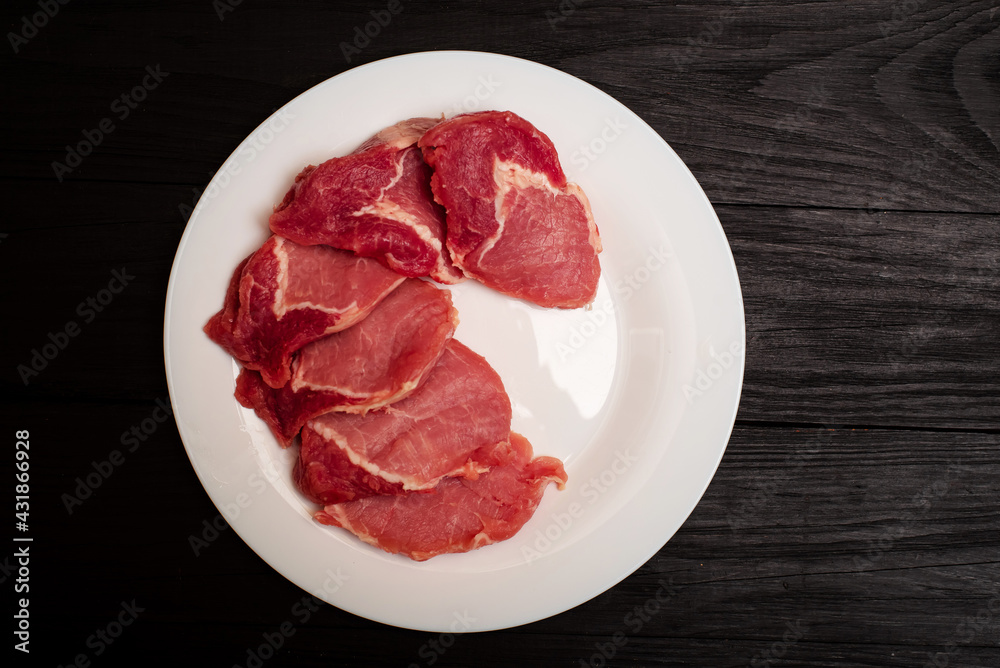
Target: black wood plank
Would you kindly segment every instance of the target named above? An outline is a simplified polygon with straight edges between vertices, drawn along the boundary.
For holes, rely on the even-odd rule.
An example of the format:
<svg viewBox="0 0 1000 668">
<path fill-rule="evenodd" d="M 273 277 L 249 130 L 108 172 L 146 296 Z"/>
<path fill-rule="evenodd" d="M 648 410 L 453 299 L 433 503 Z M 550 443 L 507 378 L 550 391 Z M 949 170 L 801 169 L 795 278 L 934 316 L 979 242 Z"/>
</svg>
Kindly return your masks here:
<svg viewBox="0 0 1000 668">
<path fill-rule="evenodd" d="M 819 11 L 814 3 L 717 3 L 682 6 L 657 1 L 626 9 L 613 3 L 581 2 L 560 21 L 551 18 L 559 3 L 416 3 L 409 5 L 349 64 L 338 45 L 372 17 L 367 2 L 304 5 L 310 21 L 243 3 L 221 22 L 207 3 L 151 11 L 121 4 L 69 7 L 1 69 L 13 91 L 60 90 L 62 103 L 54 110 L 47 95 L 22 95 L 0 113 L 0 125 L 12 129 L 3 176 L 55 180 L 52 165 L 107 116 L 116 126 L 114 132 L 65 179 L 131 180 L 199 184 L 273 110 L 304 89 L 357 64 L 417 50 L 456 48 L 512 53 L 561 68 L 603 88 L 647 119 L 690 165 L 713 201 L 933 211 L 1000 212 L 999 79 L 995 58 L 1000 30 L 987 0 L 963 3 L 929 2 L 919 4 L 826 2 Z M 128 118 L 120 121 L 110 106 L 144 79 L 146 65 L 171 73 Z M 108 35 L 101 49 L 92 45 L 93 30 Z M 320 44 L 303 53 L 289 44 Z"/>
<path fill-rule="evenodd" d="M 748 337 L 747 367 L 740 419 L 997 429 L 1000 425 L 998 374 L 1000 370 L 1000 341 L 995 334 L 1000 324 L 1000 231 L 996 216 L 978 216 L 731 207 L 718 208 L 734 253 L 744 295 Z"/>
<path fill-rule="evenodd" d="M 799 665 L 880 665 L 893 657 L 902 665 L 922 665 L 927 653 L 952 650 L 957 664 L 996 662 L 1000 637 L 997 579 L 1000 574 L 1000 516 L 995 512 L 1000 435 L 824 428 L 812 429 L 737 427 L 714 482 L 685 526 L 650 561 L 614 589 L 577 608 L 547 620 L 505 631 L 456 637 L 450 651 L 437 654 L 443 665 L 530 665 L 587 660 L 603 648 L 616 651 L 616 665 L 745 665 L 791 635 L 787 660 Z M 424 665 L 440 635 L 390 629 L 324 605 L 305 621 L 291 610 L 304 594 L 271 569 L 226 528 L 196 555 L 189 541 L 219 514 L 198 485 L 173 426 L 167 422 L 125 457 L 83 503 L 67 506 L 63 496 L 122 446 L 121 434 L 153 413 L 156 403 L 142 405 L 65 405 L 56 419 L 48 404 L 23 404 L 16 418 L 17 426 L 31 428 L 37 467 L 47 472 L 37 483 L 40 578 L 39 606 L 60 629 L 62 660 L 130 600 L 145 608 L 133 634 L 117 650 L 126 656 L 183 628 L 187 638 L 183 650 L 233 665 L 289 619 L 297 628 L 281 655 L 301 666 L 346 657 L 382 665 Z M 93 603 L 83 612 L 62 607 L 57 601 L 69 590 Z M 163 497 L 137 514 L 132 506 L 153 484 Z M 91 435 L 83 448 L 73 438 L 81 432 Z M 992 621 L 969 624 L 986 610 Z M 645 616 L 634 610 L 649 605 Z"/>
<path fill-rule="evenodd" d="M 165 392 L 162 338 L 166 286 L 175 248 L 184 226 L 175 209 L 176 222 L 157 223 L 135 218 L 109 224 L 87 224 L 60 228 L 61 218 L 52 219 L 53 228 L 13 230 L 1 241 L 0 254 L 6 257 L 0 272 L 3 278 L 0 296 L 8 312 L 21 314 L 15 326 L 4 327 L 0 335 L 5 359 L 1 386 L 5 401 L 45 397 L 54 401 L 67 397 L 96 402 L 110 397 L 124 400 L 162 396 Z M 164 201 L 163 215 L 169 214 L 175 200 L 171 194 Z M 129 191 L 129 187 L 120 185 L 118 195 Z M 89 200 L 99 209 L 101 200 Z M 148 212 L 138 210 L 137 216 L 148 216 Z"/>
</svg>

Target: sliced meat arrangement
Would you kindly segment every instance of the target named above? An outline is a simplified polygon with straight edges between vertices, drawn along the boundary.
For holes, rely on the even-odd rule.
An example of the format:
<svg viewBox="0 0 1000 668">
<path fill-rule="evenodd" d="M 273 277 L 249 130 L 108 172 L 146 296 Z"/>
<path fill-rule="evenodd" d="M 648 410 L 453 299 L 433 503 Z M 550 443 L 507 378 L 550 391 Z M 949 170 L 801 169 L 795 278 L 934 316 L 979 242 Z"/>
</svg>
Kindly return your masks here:
<svg viewBox="0 0 1000 668">
<path fill-rule="evenodd" d="M 586 196 L 577 185 L 567 182 L 552 141 L 526 120 L 510 112 L 486 111 L 456 116 L 429 129 L 419 141 L 425 160 L 435 170 L 430 183 L 436 200 L 447 209 L 447 246 L 453 262 L 464 274 L 506 294 L 547 307 L 575 308 L 589 304 L 595 298 L 600 272 L 598 257 L 602 244 Z"/>
<path fill-rule="evenodd" d="M 551 140 L 529 123 L 511 112 L 491 111 L 461 115 L 446 121 L 417 117 L 383 129 L 351 154 L 306 167 L 269 218 L 273 235 L 234 270 L 222 308 L 203 329 L 243 366 L 236 382 L 236 399 L 267 423 L 283 448 L 302 438 L 292 477 L 302 494 L 323 508 L 314 514 L 317 522 L 342 528 L 380 549 L 421 561 L 444 553 L 465 552 L 512 537 L 531 519 L 550 481 L 563 488 L 568 477 L 559 459 L 534 456 L 531 443 L 511 430 L 512 406 L 500 377 L 484 358 L 453 338 L 459 319 L 450 292 L 421 277 L 454 284 L 469 276 L 501 292 L 545 307 L 576 308 L 592 303 L 599 283 L 601 242 L 586 196 L 578 186 L 568 183 Z"/>
<path fill-rule="evenodd" d="M 328 413 L 309 421 L 302 430 L 302 447 L 294 476 L 300 490 L 312 500 L 325 505 L 372 495 L 431 489 L 447 476 L 475 476 L 485 470 L 476 453 L 482 449 L 488 450 L 509 437 L 511 419 L 511 405 L 500 378 L 486 360 L 453 338 L 435 367 L 420 386 L 406 397 L 383 408 L 366 414 Z"/>
<path fill-rule="evenodd" d="M 272 387 L 281 387 L 290 379 L 290 356 L 306 344 L 346 328 L 365 317 L 381 300 L 406 279 L 373 260 L 324 246 L 303 246 L 273 235 L 237 269 L 232 278 L 223 309 L 209 320 L 204 329 L 211 339 L 223 347 L 247 368 L 258 370 L 264 382 Z"/>
<path fill-rule="evenodd" d="M 434 201 L 430 188 L 430 171 L 415 144 L 425 131 L 436 123 L 435 119 L 418 118 L 408 120 L 382 130 L 350 155 L 331 159 L 317 166 L 308 166 L 297 176 L 294 184 L 269 218 L 272 232 L 302 244 L 324 244 L 378 259 L 400 274 L 413 277 L 429 276 L 442 283 L 456 283 L 464 277 L 452 264 L 444 246 L 445 234 L 444 210 Z"/>
<path fill-rule="evenodd" d="M 555 482 L 561 489 L 568 478 L 559 459 L 548 457 L 533 458 L 531 443 L 513 431 L 505 441 L 483 456 L 482 463 L 491 468 L 474 479 L 445 478 L 431 492 L 389 496 L 374 496 L 349 502 L 328 505 L 314 516 L 322 523 L 347 529 L 365 542 L 391 553 L 403 554 L 419 562 L 444 553 L 463 552 L 513 537 L 533 515 L 549 482 Z"/>
<path fill-rule="evenodd" d="M 267 385 L 257 371 L 244 369 L 237 380 L 236 396 L 242 405 L 253 409 L 269 426 L 284 448 L 289 445 L 307 420 L 331 411 L 362 413 L 402 399 L 419 385 L 439 360 L 458 323 L 458 315 L 452 304 L 450 292 L 421 279 L 405 279 L 402 285 L 389 294 L 366 318 L 349 328 L 316 341 L 302 348 L 292 361 L 290 381 L 278 390 Z"/>
</svg>

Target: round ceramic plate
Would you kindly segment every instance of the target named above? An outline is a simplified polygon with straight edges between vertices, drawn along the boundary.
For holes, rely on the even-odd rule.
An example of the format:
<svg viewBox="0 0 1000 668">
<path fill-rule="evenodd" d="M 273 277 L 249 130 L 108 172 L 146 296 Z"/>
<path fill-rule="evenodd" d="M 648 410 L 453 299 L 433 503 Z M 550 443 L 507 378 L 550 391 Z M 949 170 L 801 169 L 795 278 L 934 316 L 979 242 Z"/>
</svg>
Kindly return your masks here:
<svg viewBox="0 0 1000 668">
<path fill-rule="evenodd" d="M 219 170 L 190 218 L 173 265 L 166 302 L 164 345 L 167 377 L 179 431 L 194 468 L 208 494 L 241 538 L 278 572 L 308 592 L 344 610 L 391 625 L 434 632 L 491 630 L 524 624 L 565 611 L 611 588 L 653 556 L 684 522 L 711 481 L 732 430 L 742 385 L 745 337 L 742 298 L 731 252 L 712 206 L 687 168 L 659 135 L 615 99 L 570 75 L 529 61 L 476 52 L 432 52 L 397 57 L 359 67 L 321 83 L 284 106 L 250 135 Z M 262 422 L 233 399 L 236 363 L 202 333 L 203 324 L 220 308 L 233 268 L 266 239 L 268 215 L 304 166 L 348 153 L 384 126 L 415 116 L 439 116 L 486 109 L 512 110 L 552 138 L 569 179 L 580 184 L 589 197 L 603 239 L 602 278 L 595 303 L 589 310 L 546 310 L 503 296 L 471 281 L 451 288 L 461 321 L 455 337 L 486 357 L 503 379 L 514 406 L 513 429 L 529 438 L 537 454 L 562 458 L 570 480 L 563 491 L 550 484 L 534 517 L 510 540 L 467 553 L 442 555 L 420 563 L 367 546 L 346 532 L 314 522 L 315 507 L 297 492 L 290 477 L 297 447 L 281 450 Z"/>
</svg>

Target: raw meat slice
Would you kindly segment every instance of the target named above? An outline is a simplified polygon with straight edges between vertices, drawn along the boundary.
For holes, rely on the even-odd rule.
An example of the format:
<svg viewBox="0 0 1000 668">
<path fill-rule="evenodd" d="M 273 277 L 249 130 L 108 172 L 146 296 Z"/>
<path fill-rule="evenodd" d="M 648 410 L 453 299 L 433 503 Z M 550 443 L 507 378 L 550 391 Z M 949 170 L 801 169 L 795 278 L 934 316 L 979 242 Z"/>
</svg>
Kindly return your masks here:
<svg viewBox="0 0 1000 668">
<path fill-rule="evenodd" d="M 420 136 L 438 120 L 426 118 L 406 120 L 381 131 L 348 156 L 334 158 L 316 166 L 307 166 L 296 178 L 295 183 L 269 219 L 272 231 L 302 244 L 324 244 L 377 258 L 399 273 L 410 277 L 429 276 L 442 283 L 458 283 L 464 276 L 453 267 L 444 245 L 445 232 L 444 211 L 434 200 L 429 186 L 430 170 L 415 145 Z"/>
<path fill-rule="evenodd" d="M 549 482 L 555 482 L 561 490 L 568 478 L 559 459 L 548 457 L 532 458 L 532 447 L 524 437 L 512 432 L 508 441 L 496 446 L 482 461 L 492 468 L 475 479 L 445 478 L 431 492 L 389 496 L 374 496 L 344 503 L 327 505 L 314 516 L 321 523 L 346 529 L 364 541 L 387 552 L 404 555 L 420 562 L 443 553 L 465 552 L 510 538 L 518 532 L 534 513 Z"/>
<path fill-rule="evenodd" d="M 257 371 L 244 369 L 237 380 L 236 396 L 242 405 L 253 409 L 269 426 L 284 448 L 289 445 L 307 420 L 330 411 L 363 413 L 401 399 L 414 390 L 428 374 L 441 356 L 458 323 L 458 315 L 452 304 L 450 292 L 421 279 L 408 279 L 386 297 L 365 319 L 351 327 L 305 346 L 293 357 L 291 381 L 277 390 L 268 386 Z"/>
<path fill-rule="evenodd" d="M 500 378 L 484 358 L 452 338 L 438 363 L 421 385 L 404 399 L 367 414 L 328 413 L 307 422 L 302 431 L 302 446 L 294 477 L 300 490 L 313 501 L 326 505 L 392 490 L 396 492 L 432 489 L 444 476 L 476 476 L 483 470 L 474 453 L 482 448 L 491 448 L 508 437 L 511 421 L 511 405 Z"/>
<path fill-rule="evenodd" d="M 222 310 L 210 319 L 204 328 L 209 337 L 228 351 L 247 368 L 258 370 L 266 383 L 272 387 L 281 387 L 290 379 L 289 358 L 299 348 L 326 335 L 345 329 L 363 318 L 387 295 L 406 279 L 373 260 L 324 246 L 303 246 L 273 235 L 253 254 L 243 262 L 234 274 Z"/>
<path fill-rule="evenodd" d="M 210 338 L 232 355 L 238 359 L 246 356 L 242 343 L 238 342 L 234 332 L 235 322 L 239 314 L 240 304 L 240 283 L 245 267 L 255 255 L 256 251 L 243 260 L 236 268 L 231 278 L 224 300 L 223 308 L 208 321 L 203 329 Z"/>
<path fill-rule="evenodd" d="M 503 293 L 549 307 L 574 308 L 589 304 L 595 298 L 600 272 L 598 253 L 603 249 L 587 197 L 577 185 L 566 181 L 555 147 L 548 137 L 522 118 L 510 112 L 486 111 L 456 116 L 429 129 L 419 141 L 425 160 L 435 170 L 430 183 L 436 200 L 447 209 L 447 246 L 454 264 L 467 275 Z"/>
</svg>

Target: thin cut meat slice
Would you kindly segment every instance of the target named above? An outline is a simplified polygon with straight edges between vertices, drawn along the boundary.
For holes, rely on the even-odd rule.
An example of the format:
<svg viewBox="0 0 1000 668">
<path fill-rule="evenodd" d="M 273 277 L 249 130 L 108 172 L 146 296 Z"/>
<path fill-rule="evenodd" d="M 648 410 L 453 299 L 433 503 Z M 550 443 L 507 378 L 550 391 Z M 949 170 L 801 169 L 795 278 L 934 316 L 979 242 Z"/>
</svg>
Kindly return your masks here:
<svg viewBox="0 0 1000 668">
<path fill-rule="evenodd" d="M 223 308 L 210 319 L 203 329 L 213 341 L 217 343 L 238 360 L 247 355 L 242 344 L 238 342 L 234 330 L 236 321 L 239 316 L 240 306 L 240 284 L 245 267 L 255 257 L 256 251 L 243 260 L 236 268 L 233 273 L 224 299 Z"/>
<path fill-rule="evenodd" d="M 223 347 L 247 368 L 258 370 L 265 383 L 273 387 L 282 387 L 290 378 L 289 359 L 296 350 L 313 341 L 346 328 L 362 319 L 405 279 L 373 260 L 324 246 L 303 246 L 273 235 L 253 254 L 238 267 L 232 278 L 222 310 L 210 319 L 204 329 L 211 339 Z"/>
<path fill-rule="evenodd" d="M 508 437 L 511 421 L 511 405 L 500 378 L 486 360 L 453 338 L 426 381 L 404 399 L 367 414 L 328 413 L 307 422 L 302 431 L 302 445 L 295 473 L 296 482 L 303 493 L 316 503 L 331 504 L 371 495 L 431 489 L 445 476 L 476 476 L 484 470 L 476 458 L 476 450 L 491 448 Z"/>
<path fill-rule="evenodd" d="M 270 388 L 257 372 L 244 368 L 237 380 L 236 396 L 242 405 L 253 409 L 269 426 L 283 447 L 289 446 L 307 420 L 330 411 L 363 413 L 401 399 L 414 390 L 429 373 L 441 356 L 458 323 L 458 312 L 452 305 L 450 292 L 421 279 L 406 279 L 404 283 L 390 294 L 362 321 L 347 329 L 314 342 L 302 348 L 293 359 L 291 381 L 279 389 Z"/>
<path fill-rule="evenodd" d="M 562 490 L 568 477 L 559 459 L 548 457 L 532 458 L 532 447 L 524 437 L 512 432 L 508 441 L 497 446 L 482 462 L 491 465 L 490 470 L 473 479 L 446 478 L 430 493 L 370 497 L 345 503 L 328 505 L 314 516 L 319 522 L 344 528 L 366 542 L 390 553 L 402 554 L 420 562 L 443 553 L 465 552 L 510 538 L 518 532 L 534 513 L 549 482 L 555 482 Z"/>
<path fill-rule="evenodd" d="M 405 277 L 429 276 L 442 283 L 458 283 L 464 276 L 452 265 L 444 244 L 444 211 L 434 200 L 430 188 L 430 170 L 415 145 L 420 136 L 438 121 L 428 118 L 414 118 L 382 130 L 350 155 L 331 159 L 318 166 L 307 166 L 297 177 L 294 184 L 269 219 L 272 231 L 302 244 L 324 244 L 376 258 Z"/>
<path fill-rule="evenodd" d="M 418 141 L 427 162 L 434 170 L 431 183 L 435 199 L 447 209 L 447 246 L 455 265 L 467 275 L 503 293 L 549 307 L 574 308 L 589 304 L 595 298 L 600 274 L 598 254 L 603 248 L 587 197 L 577 185 L 567 182 L 552 141 L 527 121 L 511 112 L 487 111 L 457 116 L 433 127 Z"/>
</svg>

